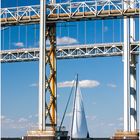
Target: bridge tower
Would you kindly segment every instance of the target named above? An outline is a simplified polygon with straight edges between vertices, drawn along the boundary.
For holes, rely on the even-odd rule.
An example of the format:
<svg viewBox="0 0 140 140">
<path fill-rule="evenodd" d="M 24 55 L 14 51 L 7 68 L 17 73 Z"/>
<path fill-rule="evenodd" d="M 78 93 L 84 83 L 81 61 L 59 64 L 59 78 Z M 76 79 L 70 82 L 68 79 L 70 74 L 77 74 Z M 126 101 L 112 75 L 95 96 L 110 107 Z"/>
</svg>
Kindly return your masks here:
<svg viewBox="0 0 140 140">
<path fill-rule="evenodd" d="M 132 17 L 124 18 L 124 131 L 129 132 L 135 132 L 137 129 L 137 125 L 136 127 L 137 121 L 137 109 L 136 104 L 137 106 L 136 84 L 136 55 L 130 53 L 131 48 L 130 43 L 133 43 L 135 40 L 135 19 Z M 131 4 L 130 3 L 131 8 L 134 8 L 134 0 L 130 0 Z M 127 9 L 128 4 L 126 3 L 125 2 L 124 8 Z"/>
<path fill-rule="evenodd" d="M 39 130 L 42 131 L 46 131 L 46 127 L 47 128 L 53 132 L 54 135 L 56 124 L 56 56 L 55 52 L 56 46 L 56 30 L 55 23 L 50 24 L 46 24 L 46 0 L 41 0 L 40 2 L 41 8 L 40 13 L 41 11 L 40 20 L 40 49 L 39 68 Z M 46 40 L 48 39 L 50 43 L 50 48 L 49 52 L 46 52 Z M 49 94 L 50 96 L 49 102 L 47 104 L 47 98 L 46 94 Z M 51 0 L 51 3 L 55 3 L 55 1 L 53 0 Z M 48 75 L 47 73 L 47 69 L 50 71 Z M 49 117 L 49 120 L 46 119 Z"/>
<path fill-rule="evenodd" d="M 137 130 L 137 102 L 136 81 L 136 55 L 131 53 L 130 50 L 132 50 L 131 46 L 129 45 L 135 41 L 135 18 L 131 17 L 124 17 L 124 61 L 123 59 L 124 67 L 124 130 L 122 131 L 116 132 L 115 135 L 114 139 L 133 139 L 137 140 L 139 136 L 139 132 Z M 134 0 L 131 0 L 130 7 L 132 8 L 136 7 L 135 6 Z M 127 9 L 128 7 L 128 2 L 125 2 L 124 5 L 124 9 Z"/>
<path fill-rule="evenodd" d="M 54 139 L 55 139 L 56 133 L 57 120 L 56 116 L 56 53 L 55 55 L 56 49 L 56 25 L 55 23 L 47 24 L 46 21 L 46 0 L 40 0 L 40 44 L 39 48 L 40 52 L 39 61 L 39 114 L 38 119 L 39 117 L 38 123 L 38 130 L 36 131 L 31 131 L 27 132 L 27 137 L 24 138 L 27 139 L 38 139 L 35 137 L 39 137 L 40 140 L 44 138 L 44 136 L 46 140 L 49 139 L 49 140 Z M 47 38 L 49 41 L 49 51 L 46 50 L 46 42 Z M 52 5 L 54 2 L 55 4 L 55 0 L 51 0 Z"/>
<path fill-rule="evenodd" d="M 137 131 L 137 126 L 138 128 L 137 123 L 137 93 L 136 88 L 137 90 L 136 85 L 137 85 L 136 82 L 137 81 L 136 78 L 136 55 L 132 54 L 131 53 L 130 66 L 130 131 Z M 135 40 L 135 18 L 131 17 L 130 20 L 130 43 L 133 43 Z M 133 8 L 135 7 L 134 0 L 131 0 L 132 4 L 130 5 L 132 9 Z"/>
</svg>

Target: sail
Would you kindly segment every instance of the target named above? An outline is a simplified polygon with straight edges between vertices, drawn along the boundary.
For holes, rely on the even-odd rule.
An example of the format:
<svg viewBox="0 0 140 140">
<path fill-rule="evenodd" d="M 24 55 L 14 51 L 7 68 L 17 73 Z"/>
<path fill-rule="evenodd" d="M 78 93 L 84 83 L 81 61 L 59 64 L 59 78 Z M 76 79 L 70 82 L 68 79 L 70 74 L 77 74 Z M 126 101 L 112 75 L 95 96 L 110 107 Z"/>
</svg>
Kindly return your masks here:
<svg viewBox="0 0 140 140">
<path fill-rule="evenodd" d="M 87 125 L 86 119 L 85 115 L 83 102 L 82 97 L 81 90 L 80 92 L 80 88 L 77 84 L 77 90 L 75 98 L 74 110 L 73 114 L 73 118 L 72 133 L 71 131 L 72 135 L 71 133 L 72 138 L 87 138 L 89 135 Z"/>
</svg>

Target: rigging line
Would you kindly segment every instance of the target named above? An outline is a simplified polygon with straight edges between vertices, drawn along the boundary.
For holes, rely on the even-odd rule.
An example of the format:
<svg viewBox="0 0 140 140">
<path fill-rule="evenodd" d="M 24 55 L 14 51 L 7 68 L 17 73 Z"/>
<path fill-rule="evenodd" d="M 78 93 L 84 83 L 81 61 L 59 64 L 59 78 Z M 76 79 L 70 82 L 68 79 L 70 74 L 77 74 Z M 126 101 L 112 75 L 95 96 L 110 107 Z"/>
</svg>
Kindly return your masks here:
<svg viewBox="0 0 140 140">
<path fill-rule="evenodd" d="M 70 94 L 68 98 L 65 110 L 60 124 L 59 131 L 60 131 L 65 117 L 68 106 L 72 95 L 75 83 L 76 80 L 74 80 L 73 83 L 70 93 Z"/>
<path fill-rule="evenodd" d="M 74 108 L 73 109 L 72 122 L 72 124 L 71 127 L 72 125 L 71 130 L 71 139 L 72 137 L 73 126 L 74 114 L 75 108 L 76 96 L 78 83 L 78 73 L 76 76 L 76 82 L 75 95 L 73 105 Z"/>
</svg>

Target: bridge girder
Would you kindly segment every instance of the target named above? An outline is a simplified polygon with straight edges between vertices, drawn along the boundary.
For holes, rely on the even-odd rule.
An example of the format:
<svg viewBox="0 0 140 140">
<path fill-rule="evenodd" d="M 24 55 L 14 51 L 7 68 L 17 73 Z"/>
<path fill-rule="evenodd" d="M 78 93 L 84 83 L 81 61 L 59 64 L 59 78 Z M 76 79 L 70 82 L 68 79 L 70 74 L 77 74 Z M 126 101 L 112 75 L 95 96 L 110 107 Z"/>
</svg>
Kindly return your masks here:
<svg viewBox="0 0 140 140">
<path fill-rule="evenodd" d="M 123 43 L 119 42 L 119 43 L 94 44 L 80 45 L 75 45 L 64 47 L 57 47 L 56 50 L 56 55 L 57 59 L 67 59 L 82 58 L 99 57 L 119 56 L 123 55 Z M 19 62 L 34 61 L 38 61 L 39 59 L 39 48 L 23 48 L 25 49 L 8 50 L 0 51 L 0 62 L 3 63 Z M 130 53 L 133 54 L 139 54 L 140 52 L 140 44 L 139 42 L 135 42 L 130 44 L 131 48 Z M 49 51 L 51 49 L 47 48 L 46 49 L 46 56 Z"/>
</svg>

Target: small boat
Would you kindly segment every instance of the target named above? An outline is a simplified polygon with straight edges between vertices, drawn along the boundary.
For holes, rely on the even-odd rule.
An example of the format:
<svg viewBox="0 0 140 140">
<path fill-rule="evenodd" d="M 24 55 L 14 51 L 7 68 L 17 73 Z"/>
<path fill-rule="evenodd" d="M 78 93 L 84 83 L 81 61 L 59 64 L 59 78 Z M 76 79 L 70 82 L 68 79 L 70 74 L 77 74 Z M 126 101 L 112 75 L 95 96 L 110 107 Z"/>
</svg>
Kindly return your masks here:
<svg viewBox="0 0 140 140">
<path fill-rule="evenodd" d="M 86 116 L 85 114 L 83 101 L 81 92 L 78 79 L 78 75 L 77 77 L 75 91 L 74 103 L 73 108 L 72 122 L 71 133 L 71 139 L 74 140 L 80 140 L 78 139 L 82 140 L 81 139 L 83 140 L 90 139 L 89 137 L 89 133 L 87 125 Z"/>
</svg>

